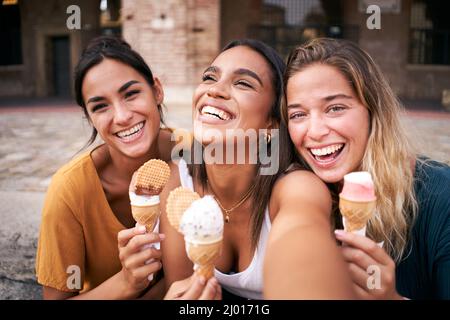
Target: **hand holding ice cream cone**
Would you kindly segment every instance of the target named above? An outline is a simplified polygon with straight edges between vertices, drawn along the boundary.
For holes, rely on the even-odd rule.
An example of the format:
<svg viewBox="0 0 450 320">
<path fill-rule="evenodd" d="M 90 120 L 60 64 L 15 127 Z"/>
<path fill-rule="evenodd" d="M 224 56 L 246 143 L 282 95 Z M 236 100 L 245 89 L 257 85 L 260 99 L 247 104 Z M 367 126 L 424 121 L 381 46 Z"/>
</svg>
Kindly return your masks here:
<svg viewBox="0 0 450 320">
<path fill-rule="evenodd" d="M 152 232 L 157 222 L 160 215 L 160 201 L 159 196 L 170 175 L 170 169 L 167 163 L 161 160 L 152 159 L 141 166 L 135 173 L 131 182 L 129 194 L 133 217 L 139 225 L 145 225 L 147 232 Z"/>
<path fill-rule="evenodd" d="M 155 159 L 151 159 L 142 165 L 133 175 L 130 185 L 129 193 L 132 215 L 138 225 L 145 226 L 146 232 L 149 233 L 153 231 L 158 221 L 160 214 L 160 200 L 159 195 L 170 176 L 170 169 L 167 163 L 161 160 Z M 147 245 L 140 248 L 143 250 L 151 248 L 154 245 Z M 150 259 L 144 263 L 149 264 L 154 263 L 154 259 Z M 153 274 L 149 274 L 148 278 L 151 282 L 153 278 Z M 159 245 L 155 247 L 159 249 Z"/>
</svg>

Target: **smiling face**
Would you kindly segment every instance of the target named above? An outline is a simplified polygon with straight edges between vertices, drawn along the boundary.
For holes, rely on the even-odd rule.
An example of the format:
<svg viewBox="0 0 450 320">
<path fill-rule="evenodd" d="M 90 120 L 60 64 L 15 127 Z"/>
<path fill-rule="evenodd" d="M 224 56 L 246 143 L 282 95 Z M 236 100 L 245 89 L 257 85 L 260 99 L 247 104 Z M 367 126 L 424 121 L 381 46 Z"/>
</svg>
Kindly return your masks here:
<svg viewBox="0 0 450 320">
<path fill-rule="evenodd" d="M 156 78 L 153 89 L 142 75 L 130 66 L 113 59 L 105 59 L 100 63 L 89 69 L 84 78 L 82 86 L 82 93 L 90 121 L 109 148 L 112 153 L 117 152 L 123 155 L 134 158 L 142 157 L 147 155 L 153 143 L 157 138 L 160 126 L 160 118 L 157 105 L 161 103 L 163 98 L 163 92 L 158 80 Z"/>
<path fill-rule="evenodd" d="M 288 120 L 288 127 L 291 138 L 298 152 L 308 163 L 316 174 L 325 182 L 334 183 L 342 180 L 344 175 L 359 168 L 364 155 L 369 133 L 369 115 L 368 110 L 359 100 L 346 77 L 336 68 L 321 64 L 312 64 L 289 78 L 286 89 Z"/>
<path fill-rule="evenodd" d="M 271 123 L 270 115 L 272 106 L 275 100 L 275 92 L 272 82 L 272 72 L 268 63 L 259 53 L 245 46 L 237 46 L 222 52 L 204 72 L 202 82 L 195 91 L 193 99 L 193 111 L 194 133 L 196 139 L 204 144 L 211 142 L 207 132 L 211 129 L 218 130 L 224 138 L 227 130 L 241 129 L 245 131 L 249 129 L 267 129 Z"/>
</svg>

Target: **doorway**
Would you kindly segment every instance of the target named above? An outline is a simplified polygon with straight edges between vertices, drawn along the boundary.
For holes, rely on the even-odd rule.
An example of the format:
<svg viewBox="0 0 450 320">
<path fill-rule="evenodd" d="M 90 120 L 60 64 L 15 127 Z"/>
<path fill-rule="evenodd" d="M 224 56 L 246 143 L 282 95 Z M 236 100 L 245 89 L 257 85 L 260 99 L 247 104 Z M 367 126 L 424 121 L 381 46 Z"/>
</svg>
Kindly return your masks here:
<svg viewBox="0 0 450 320">
<path fill-rule="evenodd" d="M 70 73 L 71 75 L 70 62 L 70 42 L 68 36 L 58 36 L 51 38 L 52 56 L 52 68 L 54 95 L 58 97 L 62 97 L 66 98 L 71 96 Z"/>
</svg>

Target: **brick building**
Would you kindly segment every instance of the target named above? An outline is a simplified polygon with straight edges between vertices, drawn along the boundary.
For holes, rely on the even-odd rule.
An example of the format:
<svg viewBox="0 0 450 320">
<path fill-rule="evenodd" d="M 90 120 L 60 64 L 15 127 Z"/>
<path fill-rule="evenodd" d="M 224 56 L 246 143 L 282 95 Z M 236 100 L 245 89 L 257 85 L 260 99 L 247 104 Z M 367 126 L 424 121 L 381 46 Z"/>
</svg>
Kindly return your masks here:
<svg viewBox="0 0 450 320">
<path fill-rule="evenodd" d="M 2 43 L 7 43 L 7 50 L 0 54 L 0 98 L 12 96 L 41 97 L 58 95 L 69 96 L 72 86 L 71 73 L 82 49 L 91 38 L 102 33 L 120 33 L 146 60 L 165 87 L 167 103 L 177 102 L 188 103 L 202 71 L 228 41 L 235 38 L 252 37 L 266 41 L 284 55 L 293 47 L 310 38 L 318 36 L 328 36 L 351 39 L 369 52 L 380 65 L 396 92 L 404 98 L 440 100 L 444 89 L 450 89 L 450 21 L 447 17 L 450 12 L 448 1 L 428 0 L 203 0 L 54 0 L 43 1 L 21 0 L 0 0 L 0 34 Z M 69 30 L 66 25 L 67 7 L 75 2 L 81 9 L 81 29 Z M 380 22 L 381 29 L 369 29 L 366 22 L 371 15 L 365 12 L 369 4 L 378 4 L 381 9 Z"/>
<path fill-rule="evenodd" d="M 69 0 L 45 1 L 24 0 L 7 5 L 1 4 L 0 9 L 0 42 L 2 46 L 0 57 L 0 97 L 14 96 L 29 97 L 66 96 L 70 95 L 72 84 L 72 71 L 83 48 L 90 38 L 100 33 L 99 24 L 100 7 L 96 1 L 85 0 L 77 2 L 82 12 L 81 21 L 82 32 L 68 29 L 66 23 L 68 16 L 66 10 L 74 1 Z"/>
</svg>

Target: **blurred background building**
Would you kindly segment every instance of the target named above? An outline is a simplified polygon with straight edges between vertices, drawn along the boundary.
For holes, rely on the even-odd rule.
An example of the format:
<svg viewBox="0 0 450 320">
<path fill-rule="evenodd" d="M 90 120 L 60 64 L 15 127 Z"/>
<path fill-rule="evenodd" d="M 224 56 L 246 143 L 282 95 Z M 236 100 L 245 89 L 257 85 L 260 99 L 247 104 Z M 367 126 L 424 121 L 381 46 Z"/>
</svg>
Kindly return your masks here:
<svg viewBox="0 0 450 320">
<path fill-rule="evenodd" d="M 73 69 L 83 49 L 91 38 L 101 34 L 113 34 L 121 36 L 140 52 L 156 74 L 162 80 L 166 93 L 166 102 L 188 102 L 204 68 L 208 65 L 226 43 L 233 39 L 248 37 L 260 39 L 277 49 L 284 56 L 294 47 L 312 38 L 322 36 L 350 39 L 369 52 L 379 64 L 397 93 L 404 99 L 440 100 L 444 91 L 450 89 L 450 1 L 432 0 L 76 0 L 0 0 L 0 98 L 23 97 L 54 97 L 71 98 Z M 381 29 L 369 29 L 365 24 L 370 15 L 365 12 L 370 4 L 378 4 L 381 9 Z M 73 3 L 81 8 L 81 30 L 69 30 L 65 23 L 71 14 L 65 11 Z"/>
</svg>

